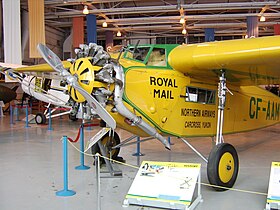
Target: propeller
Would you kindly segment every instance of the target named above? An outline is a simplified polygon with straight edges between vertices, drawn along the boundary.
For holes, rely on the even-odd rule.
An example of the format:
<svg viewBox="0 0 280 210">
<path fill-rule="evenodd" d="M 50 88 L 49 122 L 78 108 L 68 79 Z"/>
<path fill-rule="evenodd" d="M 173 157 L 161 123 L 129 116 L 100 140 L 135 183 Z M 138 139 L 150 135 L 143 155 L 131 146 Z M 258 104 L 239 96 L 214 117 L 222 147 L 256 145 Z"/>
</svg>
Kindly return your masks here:
<svg viewBox="0 0 280 210">
<path fill-rule="evenodd" d="M 108 126 L 115 130 L 116 127 L 116 123 L 114 119 L 112 117 L 106 110 L 94 97 L 81 87 L 77 80 L 77 78 L 69 73 L 63 66 L 62 62 L 58 56 L 46 46 L 42 44 L 38 44 L 37 48 L 40 53 L 44 59 L 54 70 L 58 72 L 66 79 L 67 83 L 82 94 L 85 98 L 89 104 L 92 109 L 100 116 L 100 118 L 106 122 Z"/>
</svg>

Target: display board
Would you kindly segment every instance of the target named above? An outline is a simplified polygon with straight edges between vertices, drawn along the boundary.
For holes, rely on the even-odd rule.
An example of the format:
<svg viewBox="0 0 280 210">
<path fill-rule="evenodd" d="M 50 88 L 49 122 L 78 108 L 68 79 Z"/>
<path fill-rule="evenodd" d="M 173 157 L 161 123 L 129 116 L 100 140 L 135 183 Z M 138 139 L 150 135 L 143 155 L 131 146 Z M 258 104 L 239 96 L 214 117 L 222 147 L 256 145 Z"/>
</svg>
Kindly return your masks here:
<svg viewBox="0 0 280 210">
<path fill-rule="evenodd" d="M 268 192 L 266 209 L 268 210 L 273 209 L 280 209 L 280 162 L 272 162 L 270 176 Z"/>
<path fill-rule="evenodd" d="M 126 196 L 126 200 L 124 202 L 125 205 L 134 204 L 134 205 L 151 206 L 172 209 L 189 209 L 188 207 L 195 201 L 196 206 L 201 199 L 200 190 L 200 171 L 201 165 L 192 163 L 163 162 L 143 161 L 133 182 Z M 193 197 L 196 186 L 199 186 L 197 190 L 199 200 Z"/>
</svg>

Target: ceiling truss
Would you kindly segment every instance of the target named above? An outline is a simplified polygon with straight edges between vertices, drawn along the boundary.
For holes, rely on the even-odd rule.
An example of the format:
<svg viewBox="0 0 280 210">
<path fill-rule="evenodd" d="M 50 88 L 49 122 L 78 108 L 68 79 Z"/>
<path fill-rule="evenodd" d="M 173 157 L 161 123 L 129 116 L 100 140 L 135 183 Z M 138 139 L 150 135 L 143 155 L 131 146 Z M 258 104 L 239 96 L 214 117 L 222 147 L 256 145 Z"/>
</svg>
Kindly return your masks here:
<svg viewBox="0 0 280 210">
<path fill-rule="evenodd" d="M 246 20 L 248 16 L 256 16 L 260 17 L 263 14 L 266 18 L 266 22 L 259 22 L 259 32 L 260 36 L 265 35 L 273 35 L 273 25 L 280 22 L 280 4 L 276 1 L 260 1 L 230 0 L 159 0 L 155 1 L 151 0 L 96 0 L 92 1 L 86 0 L 45 0 L 45 20 L 47 25 L 64 29 L 70 29 L 72 25 L 72 17 L 83 16 L 82 10 L 85 5 L 89 7 L 89 13 L 97 16 L 98 33 L 103 35 L 106 30 L 115 32 L 120 31 L 128 37 L 134 33 L 139 35 L 140 32 L 144 37 L 153 36 L 182 36 L 181 32 L 183 27 L 179 22 L 181 16 L 180 9 L 184 12 L 185 26 L 190 36 L 197 36 L 203 34 L 204 28 L 214 28 L 217 35 L 246 35 Z M 108 24 L 108 28 L 103 28 L 102 24 L 105 20 Z M 27 6 L 24 0 L 22 4 Z"/>
</svg>

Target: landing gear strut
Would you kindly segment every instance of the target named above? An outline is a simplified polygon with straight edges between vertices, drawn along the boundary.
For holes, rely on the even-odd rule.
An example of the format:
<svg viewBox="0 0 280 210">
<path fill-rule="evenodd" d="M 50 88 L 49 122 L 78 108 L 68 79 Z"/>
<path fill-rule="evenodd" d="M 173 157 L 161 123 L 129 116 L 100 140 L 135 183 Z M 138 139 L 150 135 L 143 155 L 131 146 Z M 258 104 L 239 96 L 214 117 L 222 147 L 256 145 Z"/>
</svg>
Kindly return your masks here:
<svg viewBox="0 0 280 210">
<path fill-rule="evenodd" d="M 216 138 L 216 144 L 213 148 L 208 157 L 207 172 L 208 179 L 211 185 L 220 186 L 220 188 L 214 186 L 214 189 L 220 191 L 228 189 L 226 188 L 231 188 L 234 184 L 236 180 L 238 174 L 239 164 L 237 152 L 233 146 L 227 143 L 224 143 L 222 134 L 223 130 L 224 112 L 225 105 L 226 99 L 226 93 L 227 91 L 231 93 L 226 86 L 226 80 L 224 71 L 222 71 L 219 79 L 218 92 L 218 96 L 219 100 L 218 109 L 217 131 Z"/>
</svg>

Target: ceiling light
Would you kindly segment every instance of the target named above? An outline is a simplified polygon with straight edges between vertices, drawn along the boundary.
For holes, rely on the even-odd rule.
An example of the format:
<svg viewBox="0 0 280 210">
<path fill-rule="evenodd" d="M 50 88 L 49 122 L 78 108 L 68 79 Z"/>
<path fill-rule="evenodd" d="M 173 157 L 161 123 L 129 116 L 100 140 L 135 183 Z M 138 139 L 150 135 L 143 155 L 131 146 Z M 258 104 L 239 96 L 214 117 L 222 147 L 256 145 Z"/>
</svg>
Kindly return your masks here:
<svg viewBox="0 0 280 210">
<path fill-rule="evenodd" d="M 121 32 L 119 30 L 117 33 L 117 37 L 120 37 L 121 36 Z"/>
<path fill-rule="evenodd" d="M 266 19 L 264 15 L 261 15 L 260 20 L 260 22 L 265 22 Z"/>
<path fill-rule="evenodd" d="M 89 14 L 88 6 L 86 5 L 85 5 L 83 10 L 83 14 Z"/>
<path fill-rule="evenodd" d="M 184 16 L 181 16 L 180 20 L 180 24 L 184 24 L 185 22 Z"/>
<path fill-rule="evenodd" d="M 187 32 L 188 31 L 184 28 L 182 31 L 182 35 L 183 33 L 185 35 Z"/>
<path fill-rule="evenodd" d="M 108 25 L 106 21 L 105 20 L 102 24 L 102 27 L 106 28 Z"/>
</svg>

